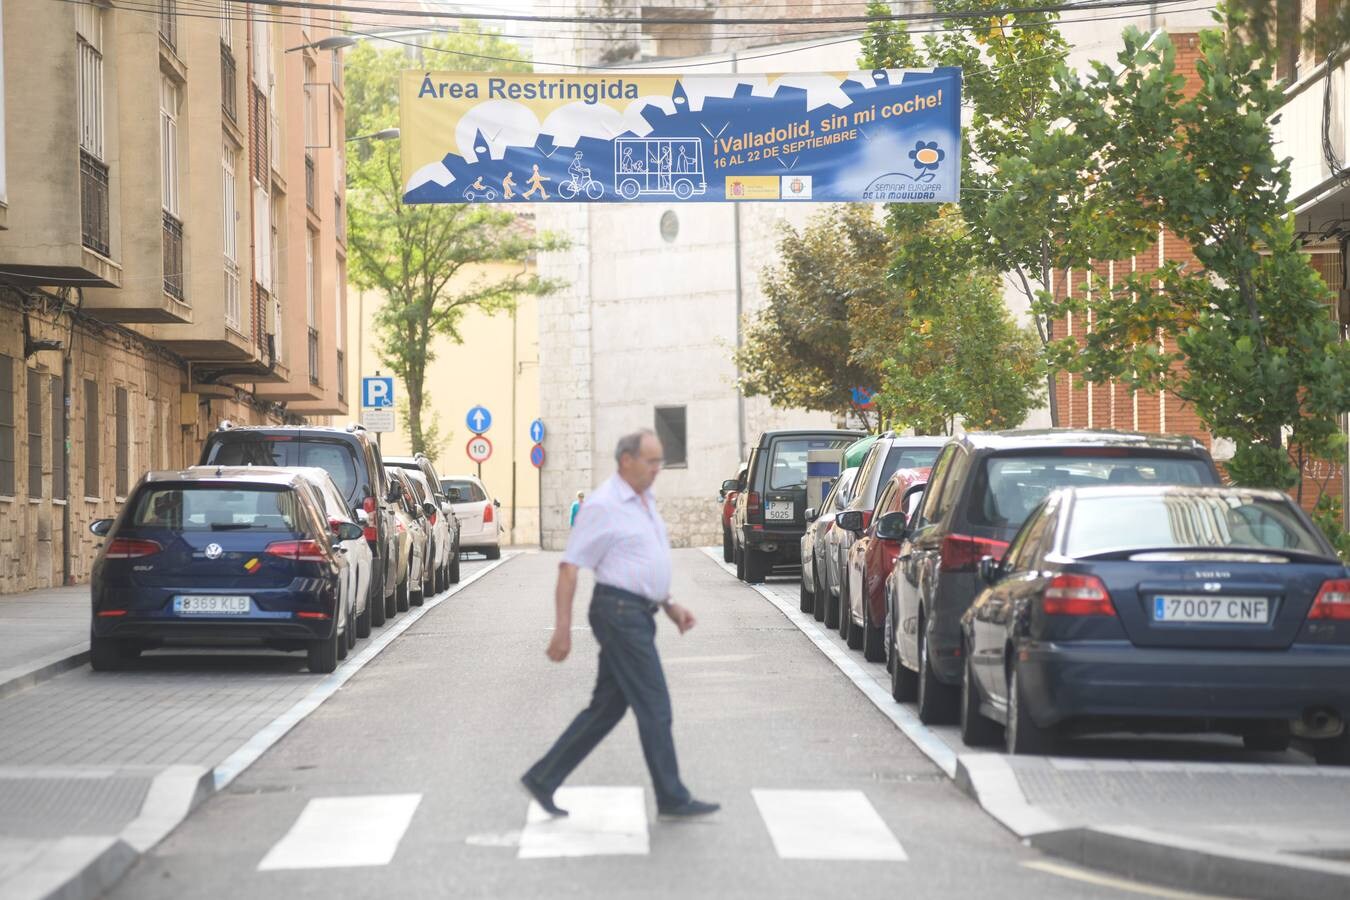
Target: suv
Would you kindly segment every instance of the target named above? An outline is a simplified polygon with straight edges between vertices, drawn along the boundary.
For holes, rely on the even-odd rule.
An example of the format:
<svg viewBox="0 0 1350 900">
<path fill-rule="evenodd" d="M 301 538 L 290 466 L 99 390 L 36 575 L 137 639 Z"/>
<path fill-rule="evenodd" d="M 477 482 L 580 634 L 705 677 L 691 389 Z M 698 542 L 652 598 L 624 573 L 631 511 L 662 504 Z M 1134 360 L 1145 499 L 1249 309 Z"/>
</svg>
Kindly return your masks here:
<svg viewBox="0 0 1350 900">
<path fill-rule="evenodd" d="M 982 587 L 977 573 L 981 557 L 1000 559 L 1027 516 L 1051 490 L 1060 487 L 1129 484 L 1219 485 L 1222 481 L 1206 448 L 1193 438 L 1123 432 L 1054 430 L 969 434 L 948 442 L 934 464 L 922 502 L 905 530 L 905 539 L 885 587 L 891 622 L 892 693 L 896 700 L 918 700 L 918 714 L 924 723 L 955 722 L 962 674 L 960 619 Z"/>
<path fill-rule="evenodd" d="M 444 590 L 451 584 L 459 581 L 460 528 L 449 499 L 431 460 L 421 452 L 411 457 L 389 457 L 384 460 L 386 466 L 392 466 L 419 473 L 422 479 L 418 482 L 423 490 L 429 493 L 428 501 L 433 504 L 437 512 L 426 510 L 432 533 L 432 551 L 428 558 L 432 560 L 434 593 Z"/>
<path fill-rule="evenodd" d="M 839 430 L 782 430 L 764 432 L 750 454 L 745 478 L 736 502 L 731 524 L 734 560 L 738 578 L 749 583 L 761 583 L 773 566 L 799 563 L 800 542 L 807 525 L 804 514 L 806 505 L 807 456 L 811 450 L 842 450 L 862 436 L 862 432 Z"/>
<path fill-rule="evenodd" d="M 363 529 L 374 558 L 368 601 L 372 625 L 379 626 L 396 614 L 396 560 L 391 548 L 397 525 L 391 505 L 398 496 L 384 469 L 378 446 L 361 425 L 350 425 L 344 429 L 325 426 L 234 426 L 226 421 L 206 438 L 200 460 L 201 465 L 238 466 L 318 467 L 327 470 Z"/>
</svg>

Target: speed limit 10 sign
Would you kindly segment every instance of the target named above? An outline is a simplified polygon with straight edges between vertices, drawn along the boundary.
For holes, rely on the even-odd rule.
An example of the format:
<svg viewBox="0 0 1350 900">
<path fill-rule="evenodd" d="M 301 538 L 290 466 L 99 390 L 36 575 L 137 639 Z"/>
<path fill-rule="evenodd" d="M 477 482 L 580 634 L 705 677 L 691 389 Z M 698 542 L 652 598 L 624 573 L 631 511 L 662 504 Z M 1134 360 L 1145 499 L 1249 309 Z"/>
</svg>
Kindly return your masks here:
<svg viewBox="0 0 1350 900">
<path fill-rule="evenodd" d="M 492 446 L 491 441 L 486 437 L 481 435 L 477 435 L 470 439 L 466 447 L 466 451 L 470 460 L 476 463 L 482 463 L 489 459 L 492 453 Z"/>
</svg>

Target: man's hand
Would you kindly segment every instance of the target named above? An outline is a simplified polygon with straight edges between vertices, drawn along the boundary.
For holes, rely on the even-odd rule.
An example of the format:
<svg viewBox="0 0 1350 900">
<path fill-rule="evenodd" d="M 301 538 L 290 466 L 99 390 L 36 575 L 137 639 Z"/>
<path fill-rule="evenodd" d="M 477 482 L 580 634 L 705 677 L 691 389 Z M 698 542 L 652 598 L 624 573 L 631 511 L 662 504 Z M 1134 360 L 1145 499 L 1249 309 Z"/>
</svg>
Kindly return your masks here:
<svg viewBox="0 0 1350 900">
<path fill-rule="evenodd" d="M 668 616 L 676 625 L 682 635 L 696 625 L 696 620 L 691 612 L 678 604 L 671 602 L 665 605 L 665 610 Z"/>
<path fill-rule="evenodd" d="M 570 627 L 555 627 L 554 631 L 546 652 L 549 658 L 555 662 L 563 662 L 570 653 L 571 645 L 571 632 Z"/>
</svg>

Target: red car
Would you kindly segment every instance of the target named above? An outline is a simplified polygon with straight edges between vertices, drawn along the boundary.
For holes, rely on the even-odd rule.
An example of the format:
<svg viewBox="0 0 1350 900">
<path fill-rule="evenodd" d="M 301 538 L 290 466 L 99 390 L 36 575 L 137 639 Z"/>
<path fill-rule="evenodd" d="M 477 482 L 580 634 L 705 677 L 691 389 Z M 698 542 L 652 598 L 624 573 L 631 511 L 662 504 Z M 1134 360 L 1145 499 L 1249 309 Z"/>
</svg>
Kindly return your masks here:
<svg viewBox="0 0 1350 900">
<path fill-rule="evenodd" d="M 722 510 L 721 515 L 724 561 L 730 563 L 734 561 L 734 552 L 731 528 L 731 520 L 734 513 L 739 490 L 744 481 L 746 473 L 743 467 L 736 479 L 730 479 L 722 483 Z"/>
<path fill-rule="evenodd" d="M 847 562 L 848 596 L 850 603 L 847 636 L 849 648 L 863 649 L 866 660 L 876 662 L 885 661 L 886 580 L 896 560 L 903 540 L 905 523 L 929 477 L 930 467 L 897 470 L 883 488 L 872 511 L 853 510 L 841 513 L 837 520 L 839 526 L 859 534 L 848 550 Z"/>
</svg>

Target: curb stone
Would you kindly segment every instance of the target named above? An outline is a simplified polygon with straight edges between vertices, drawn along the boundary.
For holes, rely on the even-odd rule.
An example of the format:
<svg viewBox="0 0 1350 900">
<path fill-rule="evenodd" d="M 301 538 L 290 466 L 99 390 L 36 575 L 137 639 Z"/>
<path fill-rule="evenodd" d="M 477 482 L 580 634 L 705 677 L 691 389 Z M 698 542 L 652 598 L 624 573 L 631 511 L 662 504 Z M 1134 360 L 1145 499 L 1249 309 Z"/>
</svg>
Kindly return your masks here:
<svg viewBox="0 0 1350 900">
<path fill-rule="evenodd" d="M 0 699 L 50 679 L 65 672 L 85 665 L 89 657 L 89 650 L 87 641 L 41 657 L 31 663 L 0 670 Z"/>
</svg>

